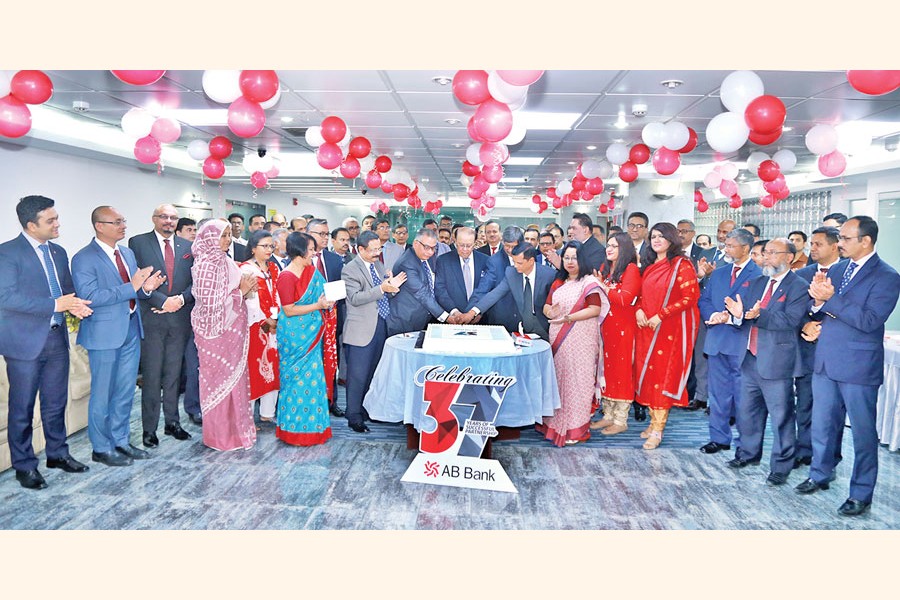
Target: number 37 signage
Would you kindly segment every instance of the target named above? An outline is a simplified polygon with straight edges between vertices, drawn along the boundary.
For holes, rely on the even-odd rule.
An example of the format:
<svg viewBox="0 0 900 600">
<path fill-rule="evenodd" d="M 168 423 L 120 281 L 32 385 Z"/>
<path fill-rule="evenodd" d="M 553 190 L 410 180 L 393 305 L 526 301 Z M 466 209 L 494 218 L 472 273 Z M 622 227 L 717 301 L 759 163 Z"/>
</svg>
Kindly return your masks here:
<svg viewBox="0 0 900 600">
<path fill-rule="evenodd" d="M 491 459 L 482 459 L 481 455 L 489 438 L 497 435 L 495 423 L 506 392 L 516 382 L 516 378 L 495 373 L 475 374 L 467 367 L 437 365 L 421 367 L 415 374 L 415 384 L 423 389 L 426 423 L 420 432 L 420 451 L 400 481 L 511 492 L 518 492 L 499 462 Z"/>
</svg>

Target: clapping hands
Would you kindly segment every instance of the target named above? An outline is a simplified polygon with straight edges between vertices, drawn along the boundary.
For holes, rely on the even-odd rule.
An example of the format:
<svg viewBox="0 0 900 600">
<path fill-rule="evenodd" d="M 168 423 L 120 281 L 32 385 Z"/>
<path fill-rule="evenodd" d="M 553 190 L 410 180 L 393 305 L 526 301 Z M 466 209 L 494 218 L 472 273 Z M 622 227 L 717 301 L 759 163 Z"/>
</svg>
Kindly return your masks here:
<svg viewBox="0 0 900 600">
<path fill-rule="evenodd" d="M 87 306 L 92 303 L 90 301 L 77 298 L 73 292 L 72 294 L 63 295 L 56 299 L 54 312 L 69 312 L 75 316 L 82 319 L 91 315 L 93 311 Z"/>
<path fill-rule="evenodd" d="M 809 294 L 815 301 L 814 305 L 819 306 L 830 299 L 834 295 L 835 291 L 834 287 L 830 279 L 825 273 L 817 272 L 814 276 L 809 288 Z"/>
</svg>

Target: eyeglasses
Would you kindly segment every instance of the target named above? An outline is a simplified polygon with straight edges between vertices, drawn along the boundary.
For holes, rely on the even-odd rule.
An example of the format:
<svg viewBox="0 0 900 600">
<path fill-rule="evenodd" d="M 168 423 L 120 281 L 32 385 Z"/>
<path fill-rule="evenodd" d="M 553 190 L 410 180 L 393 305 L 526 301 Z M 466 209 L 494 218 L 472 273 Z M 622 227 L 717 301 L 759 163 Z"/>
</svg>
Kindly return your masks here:
<svg viewBox="0 0 900 600">
<path fill-rule="evenodd" d="M 690 233 L 694 231 L 693 229 L 678 229 L 678 233 L 680 234 L 684 234 L 685 235 Z"/>
<path fill-rule="evenodd" d="M 166 221 L 176 221 L 178 220 L 178 216 L 163 215 L 153 215 L 153 218 L 155 218 Z"/>
<path fill-rule="evenodd" d="M 540 243 L 539 241 L 539 245 L 544 246 L 550 246 L 554 243 L 550 241 L 541 241 Z"/>
<path fill-rule="evenodd" d="M 839 239 L 844 242 L 848 242 L 854 240 L 860 241 L 862 236 L 849 236 L 851 237 L 845 236 L 839 236 Z"/>
<path fill-rule="evenodd" d="M 414 240 L 418 243 L 429 252 L 434 252 L 436 249 L 437 244 L 433 245 L 428 245 L 424 243 L 419 240 Z"/>
<path fill-rule="evenodd" d="M 382 247 L 375 247 L 371 248 L 365 248 L 367 252 L 368 252 L 374 255 L 380 254 L 382 251 Z"/>
<path fill-rule="evenodd" d="M 566 262 L 577 262 L 577 256 L 565 256 L 561 259 Z"/>
<path fill-rule="evenodd" d="M 307 233 L 316 235 L 321 236 L 329 236 L 328 231 L 321 231 L 315 232 L 311 231 L 307 231 Z"/>
<path fill-rule="evenodd" d="M 471 244 L 464 244 L 458 243 L 457 242 L 456 247 L 460 249 L 470 249 L 474 247 L 474 244 L 470 243 Z"/>
<path fill-rule="evenodd" d="M 616 244 L 608 243 L 607 246 L 607 248 L 614 249 L 618 249 L 620 245 Z"/>
<path fill-rule="evenodd" d="M 785 251 L 764 250 L 763 252 L 762 250 L 762 255 L 767 256 L 774 256 L 780 254 L 793 254 L 792 252 L 786 251 Z"/>
<path fill-rule="evenodd" d="M 646 225 L 638 223 L 628 223 L 627 226 L 628 229 L 643 229 L 647 227 Z"/>
<path fill-rule="evenodd" d="M 119 219 L 115 221 L 99 221 L 96 223 L 111 224 L 117 226 L 127 225 L 127 219 Z"/>
<path fill-rule="evenodd" d="M 274 249 L 275 247 L 275 245 L 269 244 L 259 244 L 256 246 L 261 248 L 268 249 Z"/>
</svg>

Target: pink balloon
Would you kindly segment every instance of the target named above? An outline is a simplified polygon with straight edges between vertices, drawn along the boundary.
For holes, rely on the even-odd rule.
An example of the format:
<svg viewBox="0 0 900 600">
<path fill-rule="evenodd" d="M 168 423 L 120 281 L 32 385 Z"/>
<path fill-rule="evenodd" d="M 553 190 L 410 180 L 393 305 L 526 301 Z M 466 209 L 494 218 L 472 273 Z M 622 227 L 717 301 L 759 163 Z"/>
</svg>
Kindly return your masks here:
<svg viewBox="0 0 900 600">
<path fill-rule="evenodd" d="M 24 102 L 8 94 L 7 96 L 0 98 L 0 135 L 7 137 L 14 138 L 20 137 L 26 134 L 30 130 L 32 123 L 32 119 L 30 111 Z"/>
<path fill-rule="evenodd" d="M 491 196 L 486 196 L 486 197 L 483 203 L 484 206 L 489 209 L 493 209 L 496 205 L 496 201 L 495 197 Z"/>
<path fill-rule="evenodd" d="M 490 142 L 487 142 L 482 144 L 479 150 L 479 157 L 485 167 L 494 166 L 498 166 L 505 162 L 509 158 L 509 154 L 507 146 L 503 144 Z"/>
<path fill-rule="evenodd" d="M 232 102 L 228 109 L 227 122 L 229 129 L 236 135 L 240 137 L 247 138 L 253 137 L 259 134 L 265 126 L 266 121 L 264 111 L 259 103 L 253 102 L 241 96 Z"/>
<path fill-rule="evenodd" d="M 619 169 L 619 177 L 622 181 L 627 182 L 632 182 L 636 180 L 638 176 L 638 169 L 636 165 L 629 161 L 627 161 L 621 165 Z"/>
<path fill-rule="evenodd" d="M 513 122 L 512 113 L 508 106 L 491 98 L 480 104 L 473 118 L 474 131 L 488 142 L 499 142 L 508 136 L 512 129 Z"/>
<path fill-rule="evenodd" d="M 491 166 L 487 166 L 487 162 L 486 165 L 481 174 L 485 181 L 489 183 L 497 183 L 502 179 L 503 175 L 503 167 L 499 164 Z"/>
<path fill-rule="evenodd" d="M 551 198 L 551 199 L 559 197 L 558 196 L 556 188 L 557 187 L 551 187 L 547 188 L 547 196 Z"/>
<path fill-rule="evenodd" d="M 730 197 L 736 194 L 738 189 L 737 185 L 733 180 L 723 179 L 719 187 L 719 191 L 726 197 Z"/>
<path fill-rule="evenodd" d="M 266 175 L 268 179 L 273 179 L 277 177 L 280 173 L 280 171 L 278 167 L 277 166 L 273 166 L 270 170 L 266 172 Z"/>
<path fill-rule="evenodd" d="M 775 199 L 772 195 L 767 195 L 760 198 L 760 203 L 763 207 L 768 208 L 772 208 L 775 203 Z"/>
<path fill-rule="evenodd" d="M 337 116 L 329 116 L 324 119 L 321 124 L 321 134 L 325 141 L 337 144 L 345 137 L 347 130 L 345 122 Z"/>
<path fill-rule="evenodd" d="M 704 200 L 701 200 L 701 201 L 697 203 L 697 211 L 701 213 L 703 213 L 707 211 L 709 207 L 708 203 Z"/>
<path fill-rule="evenodd" d="M 563 203 L 561 198 L 554 198 L 552 201 L 552 207 L 556 209 L 560 209 L 563 205 Z"/>
<path fill-rule="evenodd" d="M 278 91 L 279 86 L 279 82 L 277 74 L 274 70 L 242 70 L 239 79 L 239 85 L 242 95 L 247 99 L 253 102 L 262 103 L 272 99 Z"/>
<path fill-rule="evenodd" d="M 361 167 L 359 162 L 354 156 L 349 156 L 340 163 L 340 172 L 343 177 L 351 179 L 355 178 L 359 175 Z"/>
<path fill-rule="evenodd" d="M 177 121 L 167 118 L 158 118 L 153 124 L 151 130 L 150 135 L 155 139 L 162 143 L 172 143 L 178 140 L 181 134 L 181 126 Z"/>
<path fill-rule="evenodd" d="M 257 171 L 252 174 L 250 178 L 251 183 L 254 188 L 258 189 L 266 187 L 268 183 L 268 178 L 266 174 L 262 172 Z"/>
<path fill-rule="evenodd" d="M 474 116 L 470 117 L 467 123 L 467 132 L 469 136 L 473 141 L 478 142 L 486 142 L 487 140 L 482 137 L 475 129 L 474 124 Z"/>
<path fill-rule="evenodd" d="M 157 162 L 161 155 L 161 146 L 159 141 L 150 136 L 146 136 L 136 141 L 134 149 L 134 155 L 141 163 L 150 164 Z"/>
<path fill-rule="evenodd" d="M 498 70 L 497 74 L 502 80 L 511 85 L 516 86 L 526 86 L 535 83 L 543 74 L 544 70 Z"/>
<path fill-rule="evenodd" d="M 377 170 L 373 169 L 369 171 L 366 177 L 366 185 L 371 189 L 377 188 L 381 186 L 382 182 L 382 176 Z"/>
<path fill-rule="evenodd" d="M 720 173 L 714 170 L 710 172 L 705 176 L 703 181 L 705 186 L 712 189 L 717 187 L 721 184 L 722 180 Z"/>
<path fill-rule="evenodd" d="M 452 83 L 452 88 L 454 96 L 461 102 L 468 105 L 478 105 L 491 98 L 487 83 L 488 75 L 486 71 L 482 70 L 460 70 L 454 75 Z"/>
<path fill-rule="evenodd" d="M 53 86 L 51 80 L 44 72 L 37 70 L 20 70 L 12 78 L 10 82 L 10 94 L 27 104 L 41 104 L 49 100 L 53 92 Z"/>
<path fill-rule="evenodd" d="M 121 81 L 131 85 L 144 86 L 152 84 L 159 80 L 164 74 L 166 70 L 112 70 L 111 72 Z"/>
<path fill-rule="evenodd" d="M 610 210 L 615 208 L 615 199 L 611 197 L 609 201 L 606 204 Z"/>
<path fill-rule="evenodd" d="M 337 144 L 329 142 L 325 142 L 317 148 L 316 154 L 318 164 L 325 169 L 334 169 L 341 165 L 343 158 L 342 152 L 340 148 Z"/>
<path fill-rule="evenodd" d="M 836 150 L 828 154 L 820 156 L 818 160 L 818 167 L 820 172 L 827 177 L 835 177 L 841 175 L 844 171 L 846 167 L 846 159 L 840 151 Z"/>
<path fill-rule="evenodd" d="M 370 211 L 373 212 L 377 212 L 379 208 L 379 204 L 377 201 L 373 201 L 370 205 Z"/>
<path fill-rule="evenodd" d="M 210 156 L 205 159 L 203 166 L 203 172 L 209 179 L 219 179 L 225 174 L 225 166 L 223 160 Z"/>
<path fill-rule="evenodd" d="M 652 159 L 652 163 L 657 173 L 664 175 L 671 175 L 679 168 L 681 160 L 680 155 L 676 150 L 671 150 L 665 147 L 661 147 L 654 152 Z"/>
<path fill-rule="evenodd" d="M 385 193 L 392 193 L 393 189 L 393 185 L 389 182 L 387 180 L 383 180 L 381 184 L 380 189 Z"/>
</svg>

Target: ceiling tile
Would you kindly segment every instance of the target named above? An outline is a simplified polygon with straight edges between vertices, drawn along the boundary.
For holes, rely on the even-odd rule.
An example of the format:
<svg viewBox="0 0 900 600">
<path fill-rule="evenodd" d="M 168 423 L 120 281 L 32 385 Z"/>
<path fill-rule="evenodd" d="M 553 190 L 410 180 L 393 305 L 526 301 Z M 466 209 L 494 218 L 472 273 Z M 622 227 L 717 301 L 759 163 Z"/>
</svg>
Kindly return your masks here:
<svg viewBox="0 0 900 600">
<path fill-rule="evenodd" d="M 323 70 L 315 71 L 298 71 L 282 70 L 278 72 L 280 81 L 291 90 L 303 92 L 314 91 L 327 91 L 331 92 L 344 91 L 358 92 L 363 91 L 389 91 L 378 71 Z"/>
<path fill-rule="evenodd" d="M 296 93 L 310 105 L 328 115 L 335 114 L 339 116 L 346 112 L 385 111 L 400 111 L 401 109 L 390 92 L 384 91 L 300 91 Z"/>
</svg>

